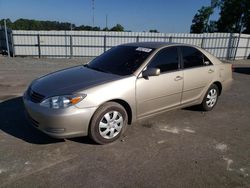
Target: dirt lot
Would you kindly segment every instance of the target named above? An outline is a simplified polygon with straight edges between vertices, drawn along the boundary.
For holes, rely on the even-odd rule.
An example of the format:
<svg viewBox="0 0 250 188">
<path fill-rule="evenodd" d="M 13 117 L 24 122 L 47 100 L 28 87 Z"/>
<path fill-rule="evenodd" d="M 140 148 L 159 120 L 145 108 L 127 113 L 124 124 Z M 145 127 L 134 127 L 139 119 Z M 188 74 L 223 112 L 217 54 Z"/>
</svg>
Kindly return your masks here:
<svg viewBox="0 0 250 188">
<path fill-rule="evenodd" d="M 250 65 L 249 61 L 237 62 L 235 72 L 233 76 L 235 80 L 232 89 L 221 96 L 217 105 L 213 111 L 204 113 L 192 108 L 177 110 L 165 113 L 150 119 L 136 123 L 128 129 L 125 136 L 113 144 L 102 146 L 96 145 L 86 137 L 63 140 L 59 140 L 51 138 L 31 127 L 25 119 L 21 95 L 31 80 L 46 73 L 56 70 L 86 62 L 88 60 L 70 60 L 52 59 L 54 60 L 19 58 L 11 59 L 0 57 L 0 183 L 0 187 L 151 187 L 250 187 Z"/>
</svg>

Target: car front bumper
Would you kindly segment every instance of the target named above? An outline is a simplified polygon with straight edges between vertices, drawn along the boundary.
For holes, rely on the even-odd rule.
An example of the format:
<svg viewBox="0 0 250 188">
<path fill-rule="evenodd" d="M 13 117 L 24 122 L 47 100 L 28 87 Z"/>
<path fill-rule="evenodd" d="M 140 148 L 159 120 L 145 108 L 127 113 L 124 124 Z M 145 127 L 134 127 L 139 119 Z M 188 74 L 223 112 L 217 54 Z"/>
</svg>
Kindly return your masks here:
<svg viewBox="0 0 250 188">
<path fill-rule="evenodd" d="M 52 109 L 45 107 L 41 106 L 39 103 L 35 103 L 26 98 L 24 94 L 23 100 L 26 111 L 27 117 L 33 126 L 50 136 L 56 138 L 68 138 L 73 137 L 84 136 L 88 135 L 88 129 L 91 118 L 97 108 L 96 107 L 86 108 L 81 109 L 74 106 L 69 107 L 64 109 Z"/>
</svg>

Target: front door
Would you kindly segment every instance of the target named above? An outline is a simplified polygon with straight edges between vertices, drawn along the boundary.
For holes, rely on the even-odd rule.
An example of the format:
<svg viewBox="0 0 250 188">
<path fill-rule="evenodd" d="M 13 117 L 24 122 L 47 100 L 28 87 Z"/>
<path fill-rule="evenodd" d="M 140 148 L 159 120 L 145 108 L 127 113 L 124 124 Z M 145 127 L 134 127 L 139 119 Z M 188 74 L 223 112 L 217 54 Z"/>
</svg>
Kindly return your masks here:
<svg viewBox="0 0 250 188">
<path fill-rule="evenodd" d="M 182 92 L 183 82 L 183 71 L 178 68 L 180 68 L 179 63 L 178 49 L 175 47 L 168 47 L 159 51 L 151 61 L 146 68 L 158 68 L 161 70 L 161 74 L 158 76 L 153 76 L 146 78 L 139 76 L 136 82 L 136 90 L 137 110 L 137 114 L 138 118 L 152 114 L 180 104 Z"/>
</svg>

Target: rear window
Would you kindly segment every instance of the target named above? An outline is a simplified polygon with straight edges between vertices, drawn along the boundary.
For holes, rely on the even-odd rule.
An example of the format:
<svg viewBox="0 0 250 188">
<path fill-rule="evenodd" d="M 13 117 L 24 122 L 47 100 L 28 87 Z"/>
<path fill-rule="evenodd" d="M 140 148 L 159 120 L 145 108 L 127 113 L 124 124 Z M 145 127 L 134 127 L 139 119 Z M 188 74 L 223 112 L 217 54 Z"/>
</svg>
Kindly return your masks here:
<svg viewBox="0 0 250 188">
<path fill-rule="evenodd" d="M 89 63 L 87 67 L 100 71 L 119 75 L 130 75 L 134 73 L 142 64 L 149 56 L 154 50 L 155 49 L 142 47 L 128 46 L 118 46 L 109 50 L 93 60 L 93 61 Z"/>
</svg>

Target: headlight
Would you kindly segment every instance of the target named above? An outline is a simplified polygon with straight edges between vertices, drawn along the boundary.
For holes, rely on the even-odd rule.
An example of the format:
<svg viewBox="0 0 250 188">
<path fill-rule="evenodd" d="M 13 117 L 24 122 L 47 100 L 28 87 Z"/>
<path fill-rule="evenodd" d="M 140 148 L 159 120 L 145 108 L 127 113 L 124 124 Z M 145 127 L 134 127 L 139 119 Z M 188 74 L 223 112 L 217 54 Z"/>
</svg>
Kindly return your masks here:
<svg viewBox="0 0 250 188">
<path fill-rule="evenodd" d="M 54 109 L 66 108 L 68 107 L 76 104 L 83 100 L 86 96 L 87 95 L 64 95 L 62 96 L 56 96 L 48 98 L 41 102 L 40 105 L 46 107 Z"/>
</svg>

